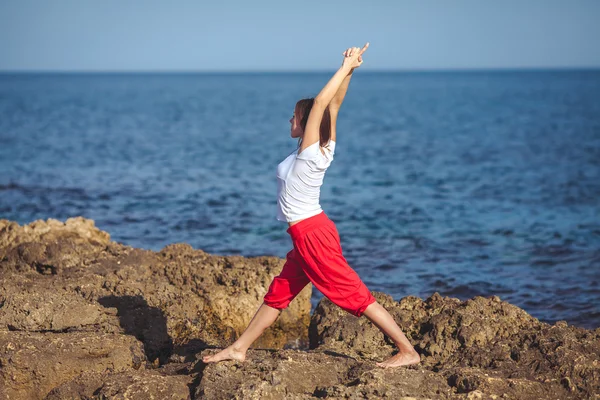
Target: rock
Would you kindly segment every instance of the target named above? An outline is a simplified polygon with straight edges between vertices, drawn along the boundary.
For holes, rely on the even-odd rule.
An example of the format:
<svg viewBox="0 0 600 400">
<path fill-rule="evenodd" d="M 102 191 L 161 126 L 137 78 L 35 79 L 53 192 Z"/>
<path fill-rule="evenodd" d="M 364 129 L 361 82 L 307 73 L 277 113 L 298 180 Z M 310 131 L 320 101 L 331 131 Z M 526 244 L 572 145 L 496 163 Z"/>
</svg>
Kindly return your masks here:
<svg viewBox="0 0 600 400">
<path fill-rule="evenodd" d="M 310 349 L 317 348 L 341 353 L 356 358 L 362 358 L 370 360 L 378 360 L 391 356 L 393 350 L 392 346 L 381 346 L 387 340 L 382 332 L 378 329 L 364 316 L 359 318 L 346 312 L 324 297 L 319 303 L 312 316 L 309 327 L 310 343 Z M 379 292 L 371 292 L 380 304 L 388 309 L 395 303 L 389 295 Z"/>
<path fill-rule="evenodd" d="M 464 393 L 473 398 L 485 398 L 489 397 L 517 399 L 551 399 L 555 398 L 566 399 L 571 398 L 571 395 L 560 386 L 559 382 L 553 381 L 544 381 L 535 377 L 529 378 L 507 378 L 505 373 L 501 371 L 492 371 L 479 368 L 462 367 L 453 369 L 455 372 L 449 372 L 448 381 L 451 386 L 456 389 L 456 393 Z"/>
<path fill-rule="evenodd" d="M 93 221 L 78 217 L 69 219 L 64 223 L 56 220 L 38 221 L 22 226 L 8 220 L 0 220 L 0 332 L 11 337 L 10 346 L 29 346 L 32 335 L 58 335 L 52 343 L 82 335 L 90 335 L 88 340 L 98 354 L 111 354 L 125 337 L 143 350 L 141 362 L 151 369 L 176 360 L 188 360 L 207 347 L 226 346 L 241 334 L 259 307 L 273 277 L 280 272 L 285 260 L 274 257 L 225 257 L 209 255 L 186 244 L 173 244 L 157 252 L 134 248 L 109 241 L 111 236 L 95 227 Z M 276 323 L 252 346 L 274 348 L 307 346 L 311 285 L 308 285 L 282 314 Z M 22 370 L 23 382 L 19 383 L 4 375 L 12 383 L 1 388 L 24 399 L 38 398 L 77 372 L 77 367 L 55 370 L 46 357 L 56 357 L 56 351 L 38 339 L 34 347 L 43 354 L 33 376 L 28 376 L 22 364 L 9 364 L 13 369 Z M 114 366 L 98 363 L 98 373 Z M 83 349 L 72 349 L 81 352 L 82 361 L 88 357 Z M 9 370 L 2 363 L 2 374 Z"/>
<path fill-rule="evenodd" d="M 108 371 L 99 372 L 93 371 L 85 371 L 80 374 L 65 382 L 53 388 L 44 398 L 44 400 L 56 400 L 71 399 L 76 400 L 90 399 L 94 397 L 94 393 L 100 388 L 112 372 Z"/>
<path fill-rule="evenodd" d="M 3 306 L 0 312 L 0 330 L 43 332 L 83 331 L 87 330 L 113 333 L 122 332 L 119 323 L 119 319 L 116 315 L 116 310 L 104 307 L 98 303 L 89 302 L 82 297 L 74 290 L 62 286 L 56 285 L 54 281 L 32 279 L 24 275 L 13 275 L 9 277 L 0 277 L 0 290 Z"/>
<path fill-rule="evenodd" d="M 478 296 L 465 302 L 451 298 L 443 298 L 436 293 L 425 301 L 414 297 L 406 297 L 395 303 L 387 294 L 374 292 L 374 296 L 392 315 L 421 356 L 420 366 L 445 376 L 458 393 L 469 393 L 475 390 L 484 390 L 485 395 L 501 396 L 504 392 L 516 398 L 552 398 L 558 394 L 564 398 L 571 396 L 590 396 L 600 388 L 600 330 L 591 331 L 558 323 L 553 326 L 539 321 L 517 307 L 493 297 L 487 298 Z M 325 297 L 318 305 L 311 319 L 310 328 L 311 348 L 380 362 L 395 353 L 395 346 L 367 319 L 346 315 Z M 486 378 L 485 371 L 493 371 L 494 378 Z"/>
<path fill-rule="evenodd" d="M 233 398 L 248 399 L 282 399 L 294 395 L 303 395 L 310 396 L 318 387 L 335 385 L 345 380 L 349 370 L 360 363 L 350 358 L 295 350 L 281 350 L 276 352 L 263 350 L 249 350 L 245 362 L 229 361 L 208 364 L 204 369 L 200 383 L 195 393 L 195 398 L 210 399 L 229 399 Z M 199 360 L 210 352 L 206 351 L 198 356 Z"/>
<path fill-rule="evenodd" d="M 399 398 L 410 396 L 421 399 L 426 398 L 452 398 L 453 390 L 447 383 L 445 378 L 432 372 L 418 369 L 381 369 L 372 362 L 354 359 L 350 357 L 317 351 L 308 351 L 280 350 L 276 352 L 254 350 L 249 352 L 245 362 L 227 361 L 206 366 L 200 383 L 195 393 L 195 398 L 210 399 L 228 399 L 232 398 L 249 399 L 293 399 L 321 397 L 341 399 Z"/>
<path fill-rule="evenodd" d="M 158 252 L 132 248 L 110 241 L 108 233 L 98 230 L 92 221 L 80 217 L 68 219 L 64 224 L 57 220 L 37 221 L 22 227 L 12 221 L 0 220 L 0 258 L 0 300 L 5 306 L 0 315 L 0 329 L 36 331 L 95 330 L 108 332 L 123 331 L 143 341 L 150 361 L 159 358 L 162 364 L 173 352 L 175 347 L 227 346 L 241 334 L 259 307 L 273 277 L 280 272 L 284 261 L 275 257 L 257 257 L 253 258 L 212 256 L 185 244 L 170 245 Z M 276 348 L 306 346 L 312 285 L 308 285 L 281 315 L 274 326 L 253 346 Z"/>
<path fill-rule="evenodd" d="M 6 220 L 0 220 L 0 259 L 2 263 L 0 267 L 0 272 L 8 270 L 26 271 L 30 270 L 45 274 L 58 274 L 61 270 L 81 265 L 98 254 L 110 241 L 109 234 L 96 228 L 93 220 L 77 217 L 67 219 L 65 223 L 52 219 L 35 221 L 27 225 L 21 226 L 14 222 Z"/>
<path fill-rule="evenodd" d="M 222 347 L 228 345 L 243 332 L 254 315 L 274 276 L 280 273 L 285 260 L 274 257 L 259 257 L 247 258 L 239 256 L 212 256 L 197 250 L 186 244 L 169 245 L 160 251 L 164 264 L 161 270 L 169 281 L 178 288 L 186 289 L 203 299 L 202 312 L 208 316 L 202 330 L 195 333 L 193 337 L 205 340 L 208 344 Z M 308 326 L 310 319 L 310 299 L 313 285 L 309 284 L 303 289 L 270 329 L 256 342 L 253 347 L 272 347 L 279 348 L 308 342 Z"/>
<path fill-rule="evenodd" d="M 273 277 L 280 272 L 285 260 L 274 257 L 213 256 L 183 243 L 169 245 L 158 252 L 134 248 L 110 241 L 110 236 L 95 227 L 93 221 L 78 217 L 62 222 L 50 219 L 21 226 L 8 220 L 0 220 L 0 397 L 19 400 L 52 399 L 128 398 L 219 399 L 302 399 L 325 397 L 340 399 L 386 398 L 395 399 L 600 399 L 600 329 L 587 330 L 559 321 L 553 325 L 545 324 L 496 296 L 475 298 L 465 301 L 434 294 L 425 300 L 410 295 L 397 301 L 385 293 L 372 292 L 378 301 L 390 312 L 422 356 L 421 364 L 385 370 L 374 364 L 396 353 L 395 346 L 366 317 L 356 318 L 323 298 L 311 318 L 309 314 L 312 285 L 308 285 L 248 352 L 246 362 L 202 363 L 203 355 L 216 352 L 236 340 L 253 317 Z"/>
<path fill-rule="evenodd" d="M 371 368 L 357 368 L 353 375 L 354 379 L 333 386 L 320 388 L 317 392 L 323 397 L 341 399 L 373 399 L 377 398 L 400 399 L 452 399 L 457 398 L 453 390 L 442 376 L 422 369 L 414 368 L 382 369 L 378 367 Z"/>
<path fill-rule="evenodd" d="M 46 396 L 44 400 L 85 399 L 91 398 L 143 400 L 154 399 L 160 400 L 164 399 L 187 400 L 191 398 L 188 385 L 191 380 L 188 376 L 165 376 L 157 371 L 147 370 L 129 370 L 115 373 L 110 372 L 98 373 L 83 372 L 72 380 L 55 388 Z"/>
<path fill-rule="evenodd" d="M 13 399 L 41 399 L 51 390 L 85 371 L 94 371 L 101 372 L 110 369 L 116 371 L 141 368 L 146 358 L 141 343 L 131 336 L 116 334 L 105 334 L 93 332 L 56 333 L 21 332 L 0 332 L 0 398 Z"/>
</svg>

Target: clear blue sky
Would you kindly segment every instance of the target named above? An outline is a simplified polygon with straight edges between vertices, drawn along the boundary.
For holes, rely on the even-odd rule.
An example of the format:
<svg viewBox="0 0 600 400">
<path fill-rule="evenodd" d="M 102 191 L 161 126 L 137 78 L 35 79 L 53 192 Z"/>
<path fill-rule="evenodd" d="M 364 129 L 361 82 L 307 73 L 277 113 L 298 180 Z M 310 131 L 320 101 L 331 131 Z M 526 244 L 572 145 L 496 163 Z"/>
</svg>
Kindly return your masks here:
<svg viewBox="0 0 600 400">
<path fill-rule="evenodd" d="M 0 71 L 30 70 L 53 71 L 221 71 L 331 70 L 339 66 L 342 51 L 349 46 L 361 46 L 367 40 L 372 44 L 365 56 L 364 69 L 416 69 L 576 67 L 600 67 L 600 0 L 445 0 L 381 1 L 353 0 L 335 1 L 299 0 L 210 1 L 200 0 L 0 0 Z"/>
</svg>

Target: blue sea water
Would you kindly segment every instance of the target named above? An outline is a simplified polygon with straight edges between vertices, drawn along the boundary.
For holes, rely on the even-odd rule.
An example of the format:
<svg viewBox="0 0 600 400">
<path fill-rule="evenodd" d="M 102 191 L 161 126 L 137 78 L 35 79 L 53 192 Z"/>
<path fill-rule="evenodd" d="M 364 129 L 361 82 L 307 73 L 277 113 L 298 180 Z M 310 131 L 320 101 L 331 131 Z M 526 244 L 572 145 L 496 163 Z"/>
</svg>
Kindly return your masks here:
<svg viewBox="0 0 600 400">
<path fill-rule="evenodd" d="M 512 71 L 389 73 L 357 71 L 339 116 L 336 157 L 326 175 L 320 203 L 339 230 L 345 257 L 371 290 L 385 291 L 397 299 L 411 294 L 425 298 L 434 292 L 463 299 L 493 295 L 517 305 L 545 322 L 561 320 L 587 328 L 600 327 L 600 71 Z M 157 251 L 169 243 L 185 242 L 211 253 L 284 256 L 291 247 L 286 224 L 276 220 L 276 165 L 296 147 L 288 122 L 297 99 L 316 95 L 333 73 L 120 74 L 0 74 L 0 217 L 24 224 L 40 219 L 85 216 L 120 243 Z M 313 306 L 323 296 L 314 289 Z"/>
</svg>

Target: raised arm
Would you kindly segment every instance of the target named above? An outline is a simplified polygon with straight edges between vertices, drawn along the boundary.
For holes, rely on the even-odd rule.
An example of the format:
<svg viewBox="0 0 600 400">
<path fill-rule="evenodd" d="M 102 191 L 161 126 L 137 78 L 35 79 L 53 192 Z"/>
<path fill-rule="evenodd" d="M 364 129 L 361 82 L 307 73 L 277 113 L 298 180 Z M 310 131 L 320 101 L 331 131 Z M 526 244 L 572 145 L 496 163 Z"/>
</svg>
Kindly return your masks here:
<svg viewBox="0 0 600 400">
<path fill-rule="evenodd" d="M 329 105 L 330 110 L 339 110 L 347 92 L 348 87 L 354 70 L 352 69 L 344 79 L 338 90 L 336 94 L 332 100 Z"/>
<path fill-rule="evenodd" d="M 352 76 L 353 71 L 352 69 L 344 79 L 333 100 L 329 105 L 330 121 L 330 129 L 331 135 L 330 139 L 333 141 L 336 141 L 336 130 L 338 113 L 346 93 Z"/>
<path fill-rule="evenodd" d="M 336 141 L 336 133 L 337 119 L 339 110 L 347 92 L 348 88 L 354 69 L 352 69 L 344 79 L 337 92 L 333 99 L 329 105 L 330 118 L 330 122 L 331 140 Z M 347 55 L 345 54 L 351 49 L 349 49 L 343 54 Z"/>
<path fill-rule="evenodd" d="M 337 92 L 329 105 L 330 112 L 335 111 L 337 112 L 341 106 L 345 97 L 354 69 L 352 69 L 344 79 Z M 342 54 L 346 57 L 350 56 L 353 52 L 353 48 L 349 48 Z M 357 60 L 362 64 L 362 53 L 367 49 L 363 49 Z M 369 42 L 364 46 L 368 49 Z"/>
<path fill-rule="evenodd" d="M 323 115 L 325 110 L 330 104 L 338 92 L 344 81 L 354 68 L 358 68 L 362 63 L 362 58 L 359 62 L 359 59 L 368 47 L 368 42 L 362 49 L 354 48 L 350 56 L 345 57 L 342 65 L 316 97 L 308 118 L 299 152 L 302 151 L 319 140 L 319 130 Z"/>
</svg>

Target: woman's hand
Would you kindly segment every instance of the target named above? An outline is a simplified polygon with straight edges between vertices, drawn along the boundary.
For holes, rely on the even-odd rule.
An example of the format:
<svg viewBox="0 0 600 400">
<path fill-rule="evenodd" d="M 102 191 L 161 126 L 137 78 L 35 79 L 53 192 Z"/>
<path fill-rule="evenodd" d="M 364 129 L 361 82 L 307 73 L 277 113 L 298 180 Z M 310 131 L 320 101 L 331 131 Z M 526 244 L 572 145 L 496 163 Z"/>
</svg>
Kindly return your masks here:
<svg viewBox="0 0 600 400">
<path fill-rule="evenodd" d="M 357 68 L 361 66 L 363 61 L 362 58 L 362 54 L 366 51 L 370 44 L 367 42 L 362 49 L 355 47 L 348 48 L 343 54 L 344 56 L 342 66 L 348 66 L 352 69 Z"/>
</svg>

